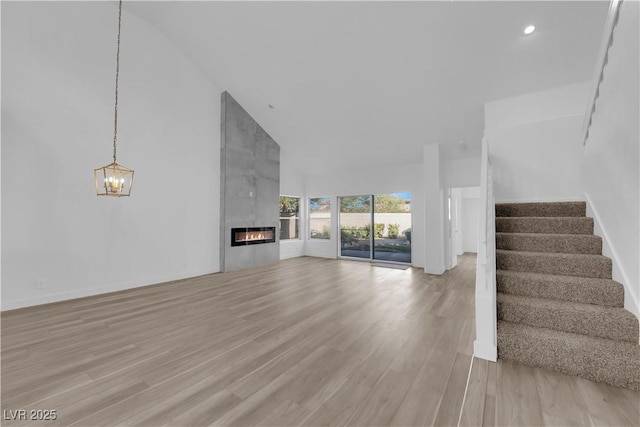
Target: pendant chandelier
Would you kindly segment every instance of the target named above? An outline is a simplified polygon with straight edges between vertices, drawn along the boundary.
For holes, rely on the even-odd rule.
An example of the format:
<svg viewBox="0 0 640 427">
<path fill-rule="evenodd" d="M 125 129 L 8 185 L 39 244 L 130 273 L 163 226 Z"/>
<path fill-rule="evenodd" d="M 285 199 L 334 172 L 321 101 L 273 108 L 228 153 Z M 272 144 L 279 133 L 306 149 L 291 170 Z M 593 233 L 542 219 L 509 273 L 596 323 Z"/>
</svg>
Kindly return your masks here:
<svg viewBox="0 0 640 427">
<path fill-rule="evenodd" d="M 121 30 L 122 0 L 119 0 L 117 48 L 116 61 L 115 95 L 114 118 L 113 155 L 113 162 L 100 168 L 94 169 L 94 177 L 97 196 L 110 196 L 117 197 L 130 196 L 134 174 L 133 170 L 120 165 L 116 162 L 117 146 L 118 106 L 119 73 L 120 71 L 120 38 Z"/>
</svg>

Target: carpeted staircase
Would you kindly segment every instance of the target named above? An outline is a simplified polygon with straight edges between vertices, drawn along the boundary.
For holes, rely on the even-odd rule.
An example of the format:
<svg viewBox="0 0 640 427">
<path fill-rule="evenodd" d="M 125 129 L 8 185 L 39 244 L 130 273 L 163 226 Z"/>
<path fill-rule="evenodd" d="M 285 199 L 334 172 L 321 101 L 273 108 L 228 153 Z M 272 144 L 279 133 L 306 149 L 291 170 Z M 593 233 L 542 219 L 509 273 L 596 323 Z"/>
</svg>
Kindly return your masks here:
<svg viewBox="0 0 640 427">
<path fill-rule="evenodd" d="M 602 256 L 602 239 L 593 234 L 593 218 L 586 218 L 586 203 L 580 202 L 496 204 L 496 261 L 498 336 L 498 356 L 503 359 L 558 371 L 617 386 L 640 390 L 640 355 L 638 318 L 623 308 L 624 290 L 621 284 L 611 280 L 612 268 L 611 259 Z"/>
</svg>

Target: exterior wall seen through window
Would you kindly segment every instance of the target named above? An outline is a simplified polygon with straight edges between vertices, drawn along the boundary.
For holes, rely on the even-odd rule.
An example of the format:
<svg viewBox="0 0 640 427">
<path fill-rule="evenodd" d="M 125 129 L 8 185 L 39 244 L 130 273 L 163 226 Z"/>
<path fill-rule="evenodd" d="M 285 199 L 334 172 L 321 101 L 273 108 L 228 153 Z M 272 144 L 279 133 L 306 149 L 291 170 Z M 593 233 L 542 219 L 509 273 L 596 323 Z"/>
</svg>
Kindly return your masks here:
<svg viewBox="0 0 640 427">
<path fill-rule="evenodd" d="M 280 240 L 286 240 L 299 239 L 300 207 L 300 198 L 291 196 L 280 196 Z"/>
<path fill-rule="evenodd" d="M 321 197 L 317 198 L 309 198 L 309 239 L 330 239 L 331 225 L 331 201 L 330 197 Z"/>
</svg>

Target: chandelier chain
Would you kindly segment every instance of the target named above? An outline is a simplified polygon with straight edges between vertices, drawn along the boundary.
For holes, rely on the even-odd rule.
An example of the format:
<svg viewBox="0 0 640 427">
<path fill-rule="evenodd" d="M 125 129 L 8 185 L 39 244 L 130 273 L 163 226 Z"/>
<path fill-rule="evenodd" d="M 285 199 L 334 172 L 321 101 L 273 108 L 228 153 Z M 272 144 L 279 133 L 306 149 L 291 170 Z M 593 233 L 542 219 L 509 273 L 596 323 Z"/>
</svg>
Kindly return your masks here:
<svg viewBox="0 0 640 427">
<path fill-rule="evenodd" d="M 116 67 L 115 90 L 114 120 L 113 150 L 113 162 L 116 163 L 117 136 L 118 122 L 118 108 L 119 86 L 120 60 L 120 49 L 121 27 L 122 5 L 122 0 L 119 0 L 118 25 L 117 47 L 116 60 Z"/>
</svg>

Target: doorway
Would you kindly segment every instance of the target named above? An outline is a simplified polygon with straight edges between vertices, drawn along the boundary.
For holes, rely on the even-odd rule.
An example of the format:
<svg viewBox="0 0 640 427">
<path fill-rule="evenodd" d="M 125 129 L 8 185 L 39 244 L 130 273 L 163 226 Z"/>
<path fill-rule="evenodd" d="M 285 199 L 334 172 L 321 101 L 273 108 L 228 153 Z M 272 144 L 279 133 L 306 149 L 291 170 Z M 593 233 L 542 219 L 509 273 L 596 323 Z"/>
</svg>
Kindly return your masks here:
<svg viewBox="0 0 640 427">
<path fill-rule="evenodd" d="M 340 232 L 339 245 L 341 258 L 363 259 L 390 262 L 411 264 L 411 193 L 385 193 L 373 195 L 339 196 L 339 224 Z"/>
<path fill-rule="evenodd" d="M 455 267 L 457 263 L 457 257 L 466 252 L 473 253 L 477 252 L 480 205 L 479 201 L 480 193 L 480 187 L 458 187 L 460 188 L 450 188 L 448 200 L 448 226 L 447 251 L 448 255 L 446 268 L 450 269 Z"/>
</svg>

